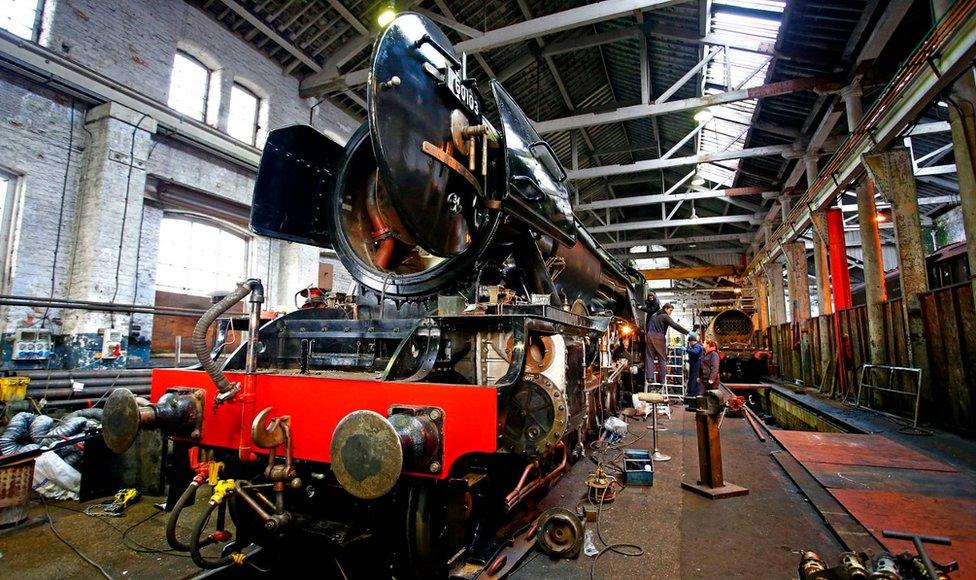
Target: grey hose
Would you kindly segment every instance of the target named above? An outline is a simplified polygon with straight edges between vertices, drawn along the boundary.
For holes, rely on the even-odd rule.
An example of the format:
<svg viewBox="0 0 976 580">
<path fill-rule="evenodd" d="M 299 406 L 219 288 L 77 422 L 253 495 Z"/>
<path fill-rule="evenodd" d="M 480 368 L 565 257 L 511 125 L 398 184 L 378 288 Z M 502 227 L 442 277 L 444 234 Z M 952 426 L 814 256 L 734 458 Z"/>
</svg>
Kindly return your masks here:
<svg viewBox="0 0 976 580">
<path fill-rule="evenodd" d="M 6 428 L 0 436 L 0 455 L 6 455 L 20 452 L 25 444 L 32 443 L 29 434 L 31 424 L 37 415 L 27 412 L 19 412 L 9 422 Z"/>
<path fill-rule="evenodd" d="M 214 382 L 218 391 L 218 401 L 232 397 L 240 386 L 230 383 L 216 362 L 210 355 L 206 339 L 207 332 L 213 322 L 254 290 L 261 292 L 261 298 L 263 302 L 263 288 L 259 280 L 252 279 L 244 282 L 235 290 L 207 310 L 197 323 L 191 336 L 191 346 L 201 365 Z"/>
</svg>

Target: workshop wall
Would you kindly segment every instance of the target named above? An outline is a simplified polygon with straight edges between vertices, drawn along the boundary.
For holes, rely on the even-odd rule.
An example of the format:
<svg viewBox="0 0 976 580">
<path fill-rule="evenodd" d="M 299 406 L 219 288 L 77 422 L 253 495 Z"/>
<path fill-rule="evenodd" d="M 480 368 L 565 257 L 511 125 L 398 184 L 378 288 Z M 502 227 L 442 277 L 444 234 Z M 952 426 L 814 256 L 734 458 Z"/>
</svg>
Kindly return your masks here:
<svg viewBox="0 0 976 580">
<path fill-rule="evenodd" d="M 12 73 L 0 76 L 0 170 L 16 178 L 15 209 L 4 232 L 8 237 L 1 292 L 16 295 L 109 301 L 154 304 L 160 224 L 167 207 L 165 202 L 144 203 L 147 185 L 163 183 L 189 188 L 204 195 L 249 205 L 256 172 L 174 137 L 156 132 L 153 121 L 116 105 L 96 121 L 89 105 Z M 167 102 L 172 61 L 178 49 L 206 57 L 206 62 L 216 64 L 212 82 L 219 83 L 219 104 L 211 124 L 226 132 L 231 87 L 236 80 L 254 91 L 263 100 L 258 145 L 262 144 L 269 128 L 308 122 L 334 139 L 343 143 L 360 123 L 330 103 L 298 98 L 298 79 L 284 74 L 278 65 L 187 2 L 136 0 L 118 3 L 87 0 L 45 2 L 39 44 L 162 103 Z M 43 308 L 9 307 L 0 309 L 0 329 L 4 334 L 4 366 L 101 366 L 99 328 L 111 326 L 123 330 L 124 340 L 146 363 L 152 334 L 152 317 L 62 311 Z M 248 275 L 264 279 L 271 306 L 288 306 L 295 291 L 316 281 L 319 249 L 251 237 L 248 254 Z M 10 362 L 10 333 L 28 326 L 51 328 L 56 337 L 52 362 L 16 363 Z M 120 199 L 124 197 L 127 182 L 131 191 L 124 232 Z M 121 263 L 117 293 L 114 282 L 117 261 Z M 337 262 L 336 279 L 349 279 Z M 136 140 L 132 161 L 127 156 L 134 135 Z"/>
</svg>

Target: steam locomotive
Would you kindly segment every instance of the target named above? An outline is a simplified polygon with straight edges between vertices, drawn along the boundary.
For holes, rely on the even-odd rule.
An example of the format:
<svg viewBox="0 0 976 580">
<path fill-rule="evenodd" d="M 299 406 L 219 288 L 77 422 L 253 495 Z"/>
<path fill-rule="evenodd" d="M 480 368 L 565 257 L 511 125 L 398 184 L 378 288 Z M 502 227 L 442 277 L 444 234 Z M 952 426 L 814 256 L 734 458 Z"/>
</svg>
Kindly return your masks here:
<svg viewBox="0 0 976 580">
<path fill-rule="evenodd" d="M 586 431 L 623 381 L 636 381 L 621 350 L 640 353 L 636 305 L 644 300 L 643 277 L 605 252 L 572 214 L 564 169 L 502 85 L 493 81 L 485 99 L 445 35 L 422 14 L 403 13 L 383 31 L 374 45 L 367 92 L 368 120 L 343 147 L 306 125 L 273 130 L 265 146 L 253 197 L 250 229 L 261 235 L 333 249 L 359 285 L 356 295 L 289 313 L 260 326 L 263 286 L 249 279 L 211 308 L 196 326 L 192 341 L 203 370 L 155 370 L 149 406 L 120 388 L 107 401 L 103 434 L 110 449 L 128 449 L 140 429 L 162 428 L 173 444 L 167 473 L 172 491 L 167 540 L 205 569 L 249 561 L 255 546 L 270 554 L 302 540 L 327 550 L 341 571 L 342 555 L 362 550 L 378 575 L 472 577 L 492 560 L 504 540 L 499 533 L 526 501 L 552 484 L 581 453 Z M 218 366 L 207 346 L 210 325 L 241 299 L 250 304 L 250 340 Z M 199 487 L 213 488 L 206 509 L 194 519 L 183 515 Z"/>
<path fill-rule="evenodd" d="M 769 375 L 770 371 L 769 364 L 772 352 L 756 346 L 755 328 L 752 318 L 740 309 L 729 309 L 717 312 L 709 323 L 705 335 L 709 339 L 715 340 L 721 353 L 720 374 L 722 382 L 731 384 L 742 383 L 752 384 L 760 382 L 762 377 Z"/>
</svg>

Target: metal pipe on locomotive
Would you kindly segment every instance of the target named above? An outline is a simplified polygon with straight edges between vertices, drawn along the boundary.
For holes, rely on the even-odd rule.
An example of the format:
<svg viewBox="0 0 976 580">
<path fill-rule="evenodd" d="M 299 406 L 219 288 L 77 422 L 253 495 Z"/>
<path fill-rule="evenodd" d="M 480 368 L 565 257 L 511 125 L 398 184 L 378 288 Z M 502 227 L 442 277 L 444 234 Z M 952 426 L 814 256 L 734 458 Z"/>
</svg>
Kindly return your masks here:
<svg viewBox="0 0 976 580">
<path fill-rule="evenodd" d="M 359 285 L 355 296 L 291 312 L 257 328 L 264 289 L 258 281 L 248 281 L 208 313 L 197 327 L 202 333 L 225 309 L 250 295 L 251 337 L 218 368 L 202 339 L 193 341 L 204 370 L 155 370 L 150 406 L 139 405 L 128 391 L 115 391 L 106 405 L 105 436 L 111 448 L 124 451 L 140 427 L 162 427 L 174 443 L 176 465 L 168 472 L 173 489 L 191 483 L 179 500 L 171 492 L 171 546 L 187 550 L 203 568 L 246 560 L 248 544 L 272 547 L 297 535 L 319 537 L 338 552 L 365 538 L 384 540 L 397 575 L 464 575 L 498 548 L 493 534 L 532 492 L 547 488 L 579 454 L 588 425 L 621 381 L 637 379 L 623 371 L 622 344 L 639 339 L 636 303 L 644 300 L 644 278 L 603 251 L 572 214 L 563 171 L 554 153 L 500 84 L 492 80 L 490 100 L 483 98 L 445 35 L 424 16 L 405 12 L 386 28 L 375 43 L 367 93 L 368 120 L 343 147 L 307 125 L 273 130 L 265 146 L 252 202 L 251 229 L 261 235 L 333 249 Z M 180 514 L 199 486 L 209 482 L 214 491 L 188 542 L 176 534 Z M 225 505 L 236 526 L 233 538 L 225 528 Z M 216 528 L 209 533 L 207 521 L 214 511 Z M 214 556 L 208 546 L 230 545 Z"/>
</svg>

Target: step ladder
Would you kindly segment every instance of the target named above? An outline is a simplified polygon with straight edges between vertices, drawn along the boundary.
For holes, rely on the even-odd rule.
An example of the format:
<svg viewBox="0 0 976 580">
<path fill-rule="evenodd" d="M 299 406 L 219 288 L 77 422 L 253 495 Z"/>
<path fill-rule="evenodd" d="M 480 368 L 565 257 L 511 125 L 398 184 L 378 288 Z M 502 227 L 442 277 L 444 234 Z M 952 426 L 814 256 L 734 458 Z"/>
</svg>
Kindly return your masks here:
<svg viewBox="0 0 976 580">
<path fill-rule="evenodd" d="M 686 387 L 687 379 L 684 362 L 685 354 L 685 348 L 682 346 L 669 346 L 667 350 L 667 362 L 665 376 L 665 384 L 662 392 L 666 397 L 680 400 L 684 398 L 686 394 Z"/>
</svg>

